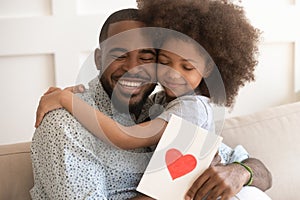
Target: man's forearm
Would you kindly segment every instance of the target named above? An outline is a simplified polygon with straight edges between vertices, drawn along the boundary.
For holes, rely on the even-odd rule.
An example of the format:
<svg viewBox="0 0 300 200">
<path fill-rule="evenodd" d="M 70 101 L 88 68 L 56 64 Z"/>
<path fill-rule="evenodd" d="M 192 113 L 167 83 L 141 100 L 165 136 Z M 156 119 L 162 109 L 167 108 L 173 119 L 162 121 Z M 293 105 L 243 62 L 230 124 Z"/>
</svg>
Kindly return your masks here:
<svg viewBox="0 0 300 200">
<path fill-rule="evenodd" d="M 253 181 L 251 185 L 256 187 L 262 190 L 262 191 L 266 191 L 268 189 L 272 186 L 272 176 L 271 174 L 264 164 L 259 160 L 254 158 L 249 158 L 243 161 L 243 162 L 251 168 L 253 172 Z"/>
</svg>

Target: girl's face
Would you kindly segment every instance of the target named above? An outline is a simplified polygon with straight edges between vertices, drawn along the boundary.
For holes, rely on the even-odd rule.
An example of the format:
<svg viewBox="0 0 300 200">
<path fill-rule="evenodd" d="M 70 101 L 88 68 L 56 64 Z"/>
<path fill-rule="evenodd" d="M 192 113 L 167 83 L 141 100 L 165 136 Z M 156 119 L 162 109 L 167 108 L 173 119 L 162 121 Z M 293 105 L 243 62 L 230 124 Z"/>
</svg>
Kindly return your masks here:
<svg viewBox="0 0 300 200">
<path fill-rule="evenodd" d="M 158 80 L 163 87 L 165 91 L 167 96 L 171 100 L 175 98 L 186 94 L 191 93 L 197 88 L 201 81 L 203 76 L 203 72 L 205 67 L 205 62 L 198 49 L 190 42 L 186 42 L 175 38 L 173 39 L 169 39 L 163 44 L 158 56 L 158 65 L 157 76 Z"/>
</svg>

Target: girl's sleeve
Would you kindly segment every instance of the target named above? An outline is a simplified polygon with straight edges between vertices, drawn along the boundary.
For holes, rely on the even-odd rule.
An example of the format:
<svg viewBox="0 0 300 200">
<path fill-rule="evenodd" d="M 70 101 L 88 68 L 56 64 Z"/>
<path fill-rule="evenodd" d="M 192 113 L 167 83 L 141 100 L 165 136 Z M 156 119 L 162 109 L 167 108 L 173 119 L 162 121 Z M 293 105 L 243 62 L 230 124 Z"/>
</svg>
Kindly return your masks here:
<svg viewBox="0 0 300 200">
<path fill-rule="evenodd" d="M 159 118 L 164 120 L 168 122 L 169 121 L 172 114 L 176 115 L 194 124 L 203 127 L 201 128 L 209 129 L 209 125 L 211 124 L 211 121 L 210 121 L 212 113 L 211 108 L 209 104 L 206 99 L 202 99 L 201 97 L 197 96 L 184 96 L 177 98 L 169 103 L 164 110 L 158 117 Z"/>
</svg>

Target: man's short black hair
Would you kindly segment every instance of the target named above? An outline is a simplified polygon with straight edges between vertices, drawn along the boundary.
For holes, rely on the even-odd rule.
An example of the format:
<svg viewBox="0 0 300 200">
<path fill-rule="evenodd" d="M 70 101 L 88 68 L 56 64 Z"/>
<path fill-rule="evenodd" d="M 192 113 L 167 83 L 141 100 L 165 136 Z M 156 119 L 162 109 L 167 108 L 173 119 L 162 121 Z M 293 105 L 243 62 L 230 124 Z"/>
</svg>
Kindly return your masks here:
<svg viewBox="0 0 300 200">
<path fill-rule="evenodd" d="M 139 21 L 138 10 L 134 8 L 129 8 L 127 9 L 123 9 L 115 12 L 110 15 L 107 19 L 103 25 L 100 33 L 99 42 L 100 43 L 107 39 L 108 29 L 110 24 L 122 21 L 128 20 Z"/>
</svg>

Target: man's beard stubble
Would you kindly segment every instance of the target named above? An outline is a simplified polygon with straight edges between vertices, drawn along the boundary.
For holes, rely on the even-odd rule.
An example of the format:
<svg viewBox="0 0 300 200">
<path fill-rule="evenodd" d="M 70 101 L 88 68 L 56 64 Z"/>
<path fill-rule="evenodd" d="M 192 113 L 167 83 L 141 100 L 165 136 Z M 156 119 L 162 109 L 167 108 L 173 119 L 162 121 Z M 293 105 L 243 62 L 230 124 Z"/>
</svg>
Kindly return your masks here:
<svg viewBox="0 0 300 200">
<path fill-rule="evenodd" d="M 147 89 L 143 91 L 143 94 L 139 101 L 132 99 L 139 95 L 132 95 L 130 98 L 129 96 L 127 97 L 131 99 L 130 100 L 125 102 L 119 101 L 119 99 L 115 96 L 113 92 L 113 88 L 112 88 L 107 80 L 104 76 L 101 76 L 100 78 L 100 82 L 105 91 L 108 95 L 111 100 L 112 103 L 116 110 L 117 110 L 122 113 L 130 114 L 134 114 L 137 119 L 141 112 L 141 111 L 149 96 L 153 91 L 155 88 L 155 84 L 151 83 L 148 83 L 153 85 L 148 87 L 147 88 Z"/>
</svg>

